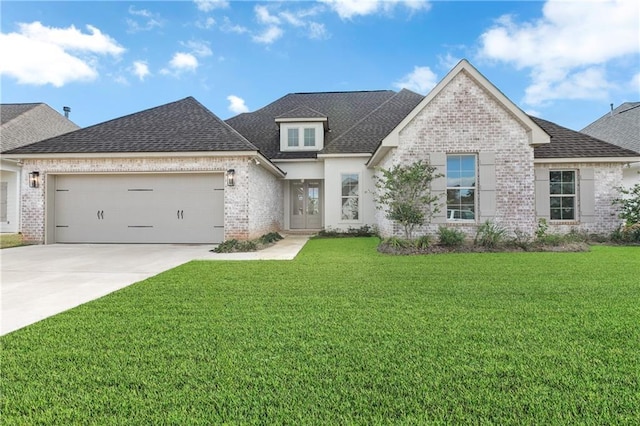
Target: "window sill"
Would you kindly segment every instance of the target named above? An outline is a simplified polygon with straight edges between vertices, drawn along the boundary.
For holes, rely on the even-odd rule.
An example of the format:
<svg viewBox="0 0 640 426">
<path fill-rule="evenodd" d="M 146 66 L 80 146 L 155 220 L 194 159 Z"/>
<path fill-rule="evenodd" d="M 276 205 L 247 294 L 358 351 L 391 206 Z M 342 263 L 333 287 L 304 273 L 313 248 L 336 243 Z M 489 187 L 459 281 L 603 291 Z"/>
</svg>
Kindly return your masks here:
<svg viewBox="0 0 640 426">
<path fill-rule="evenodd" d="M 549 223 L 551 225 L 579 225 L 580 223 L 579 221 L 573 220 L 550 220 Z"/>
</svg>

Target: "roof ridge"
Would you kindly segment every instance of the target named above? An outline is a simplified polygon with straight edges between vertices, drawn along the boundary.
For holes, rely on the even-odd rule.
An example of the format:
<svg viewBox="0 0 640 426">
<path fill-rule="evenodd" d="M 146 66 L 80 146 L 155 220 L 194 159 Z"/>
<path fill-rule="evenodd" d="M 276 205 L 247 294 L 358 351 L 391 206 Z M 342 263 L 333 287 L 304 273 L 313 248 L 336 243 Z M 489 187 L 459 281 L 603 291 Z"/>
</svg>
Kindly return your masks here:
<svg viewBox="0 0 640 426">
<path fill-rule="evenodd" d="M 400 92 L 395 92 L 391 90 L 387 90 L 394 93 L 394 95 L 390 97 L 383 102 L 355 123 L 340 135 L 336 138 L 332 140 L 330 144 L 326 147 L 333 145 L 337 141 L 338 141 L 346 135 L 350 133 L 353 129 L 381 108 L 386 104 L 396 97 L 402 93 L 402 89 Z"/>
<path fill-rule="evenodd" d="M 328 91 L 306 92 L 293 92 L 284 96 L 291 95 L 297 95 L 318 94 L 336 94 L 359 93 L 373 93 L 388 92 L 386 91 L 397 93 L 392 90 L 388 89 L 380 89 L 376 90 L 363 90 L 341 91 Z"/>
</svg>

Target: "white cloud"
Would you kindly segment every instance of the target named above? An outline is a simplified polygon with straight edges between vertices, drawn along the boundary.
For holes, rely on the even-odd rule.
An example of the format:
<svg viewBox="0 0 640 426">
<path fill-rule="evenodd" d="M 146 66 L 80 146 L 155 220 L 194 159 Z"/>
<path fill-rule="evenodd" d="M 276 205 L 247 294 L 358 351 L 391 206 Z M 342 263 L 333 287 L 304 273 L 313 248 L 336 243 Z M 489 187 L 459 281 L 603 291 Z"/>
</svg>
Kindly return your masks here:
<svg viewBox="0 0 640 426">
<path fill-rule="evenodd" d="M 195 25 L 199 28 L 205 29 L 209 29 L 213 27 L 216 23 L 215 19 L 211 17 L 207 17 L 204 21 L 196 21 Z"/>
<path fill-rule="evenodd" d="M 160 72 L 161 74 L 168 75 L 179 76 L 181 73 L 189 71 L 195 71 L 199 64 L 197 58 L 193 54 L 189 53 L 181 52 L 176 52 L 173 57 L 169 63 L 169 68 L 163 68 Z"/>
<path fill-rule="evenodd" d="M 130 6 L 128 10 L 129 14 L 141 18 L 143 22 L 141 24 L 136 20 L 129 18 L 128 17 L 126 21 L 128 26 L 128 32 L 133 33 L 141 31 L 148 31 L 158 27 L 163 27 L 163 22 L 159 14 L 152 13 L 148 10 L 144 9 L 137 9 L 136 10 L 134 6 Z"/>
<path fill-rule="evenodd" d="M 83 33 L 74 26 L 66 28 L 45 27 L 38 21 L 29 24 L 23 23 L 19 24 L 19 31 L 6 34 L 0 33 L 0 74 L 5 74 L 16 78 L 19 83 L 39 85 L 51 84 L 57 88 L 74 81 L 91 81 L 98 77 L 97 67 L 99 63 L 97 55 L 110 55 L 117 58 L 126 50 L 109 36 L 103 33 L 97 28 L 90 25 L 85 26 L 90 34 Z"/>
<path fill-rule="evenodd" d="M 209 46 L 209 43 L 205 41 L 195 41 L 193 40 L 182 44 L 190 50 L 192 54 L 198 57 L 204 57 L 211 56 L 213 53 Z"/>
<path fill-rule="evenodd" d="M 220 28 L 223 32 L 241 34 L 249 32 L 247 28 L 240 25 L 236 25 L 232 23 L 228 17 L 224 17 L 223 22 L 223 23 Z"/>
<path fill-rule="evenodd" d="M 552 99 L 568 96 L 573 99 L 601 99 L 612 85 L 606 74 L 606 64 L 614 60 L 640 52 L 638 40 L 638 29 L 640 25 L 640 4 L 636 1 L 617 0 L 602 2 L 570 2 L 551 0 L 543 6 L 543 17 L 532 22 L 517 23 L 513 16 L 504 16 L 497 20 L 494 26 L 481 35 L 480 56 L 486 58 L 511 64 L 519 69 L 530 69 L 531 85 L 527 88 L 524 102 L 533 105 L 538 105 Z"/>
<path fill-rule="evenodd" d="M 283 35 L 283 31 L 280 27 L 274 26 L 270 26 L 265 31 L 258 35 L 255 35 L 252 37 L 253 41 L 264 44 L 271 44 L 281 37 Z"/>
<path fill-rule="evenodd" d="M 351 19 L 357 16 L 362 16 L 380 13 L 389 13 L 398 5 L 403 5 L 413 13 L 420 11 L 426 11 L 430 9 L 430 3 L 425 0 L 336 0 L 320 0 L 326 4 L 339 15 L 341 19 Z"/>
<path fill-rule="evenodd" d="M 227 97 L 227 99 L 229 101 L 229 105 L 228 109 L 232 112 L 237 114 L 244 113 L 249 111 L 249 109 L 246 105 L 244 99 L 234 95 L 231 95 Z"/>
<path fill-rule="evenodd" d="M 276 15 L 271 15 L 267 7 L 261 5 L 257 5 L 254 9 L 256 16 L 257 20 L 262 24 L 271 25 L 280 25 L 280 20 Z"/>
<path fill-rule="evenodd" d="M 308 27 L 309 33 L 308 31 L 309 38 L 314 39 L 325 39 L 329 38 L 329 34 L 324 25 L 320 23 L 314 22 L 309 22 Z"/>
<path fill-rule="evenodd" d="M 140 80 L 140 81 L 144 81 L 145 77 L 146 77 L 151 74 L 150 73 L 148 65 L 145 61 L 135 61 L 133 64 L 132 73 L 137 76 Z"/>
<path fill-rule="evenodd" d="M 209 12 L 215 9 L 227 8 L 229 5 L 229 1 L 225 0 L 193 0 L 199 10 L 203 12 Z"/>
<path fill-rule="evenodd" d="M 440 55 L 438 55 L 439 66 L 443 68 L 444 69 L 449 70 L 453 68 L 460 62 L 461 58 L 454 56 L 450 53 L 448 53 L 444 56 Z"/>
<path fill-rule="evenodd" d="M 422 67 L 416 66 L 412 72 L 408 74 L 398 81 L 392 84 L 398 88 L 405 88 L 421 94 L 426 94 L 438 83 L 437 76 L 429 67 Z"/>
</svg>

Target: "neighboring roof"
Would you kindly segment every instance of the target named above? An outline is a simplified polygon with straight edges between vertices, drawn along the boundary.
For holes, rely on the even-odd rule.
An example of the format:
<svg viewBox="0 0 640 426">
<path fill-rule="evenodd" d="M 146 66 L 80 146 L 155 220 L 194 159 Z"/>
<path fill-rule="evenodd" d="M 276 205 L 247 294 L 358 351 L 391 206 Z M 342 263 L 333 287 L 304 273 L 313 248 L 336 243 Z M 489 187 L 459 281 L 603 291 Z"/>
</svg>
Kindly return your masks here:
<svg viewBox="0 0 640 426">
<path fill-rule="evenodd" d="M 539 126 L 551 136 L 551 143 L 546 145 L 540 146 L 534 148 L 534 158 L 539 159 L 564 158 L 600 158 L 623 157 L 638 157 L 638 153 L 606 142 L 583 133 L 572 130 L 543 119 L 531 117 Z"/>
<path fill-rule="evenodd" d="M 622 147 L 633 150 L 640 153 L 640 102 L 628 102 L 624 103 L 587 126 L 581 132 Z"/>
<path fill-rule="evenodd" d="M 256 151 L 258 149 L 192 97 L 184 99 L 112 120 L 6 152 L 12 154 L 78 153 L 163 152 L 226 151 Z"/>
<path fill-rule="evenodd" d="M 307 158 L 316 158 L 318 152 L 280 152 L 279 126 L 275 121 L 277 117 L 288 114 L 299 108 L 312 109 L 327 117 L 329 125 L 329 131 L 325 133 L 324 145 L 327 150 L 331 147 L 333 142 L 382 105 L 398 93 L 390 90 L 381 91 L 337 92 L 299 93 L 289 94 L 254 112 L 241 114 L 225 121 L 261 150 L 263 154 L 272 159 Z M 371 152 L 359 150 L 348 152 Z"/>
<path fill-rule="evenodd" d="M 0 104 L 0 125 L 4 126 L 7 123 L 15 119 L 19 116 L 28 111 L 40 105 L 43 105 L 43 103 L 24 103 L 20 104 Z"/>
<path fill-rule="evenodd" d="M 66 133 L 79 129 L 77 125 L 46 104 L 44 103 L 22 103 L 20 104 L 0 104 L 0 152 L 6 151 Z"/>
</svg>

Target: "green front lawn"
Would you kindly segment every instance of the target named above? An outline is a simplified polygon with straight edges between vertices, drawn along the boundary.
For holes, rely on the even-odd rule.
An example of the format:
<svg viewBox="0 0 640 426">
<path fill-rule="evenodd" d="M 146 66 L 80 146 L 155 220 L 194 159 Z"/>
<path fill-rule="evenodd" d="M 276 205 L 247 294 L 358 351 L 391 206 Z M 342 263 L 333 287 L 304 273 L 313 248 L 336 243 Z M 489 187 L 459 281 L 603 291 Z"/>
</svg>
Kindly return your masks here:
<svg viewBox="0 0 640 426">
<path fill-rule="evenodd" d="M 640 247 L 595 247 L 588 253 L 499 253 L 393 257 L 376 253 L 377 238 L 311 240 L 295 261 L 193 262 L 2 338 L 1 424 L 245 424 L 392 424 L 440 423 L 463 424 L 639 424 L 640 416 Z"/>
</svg>

